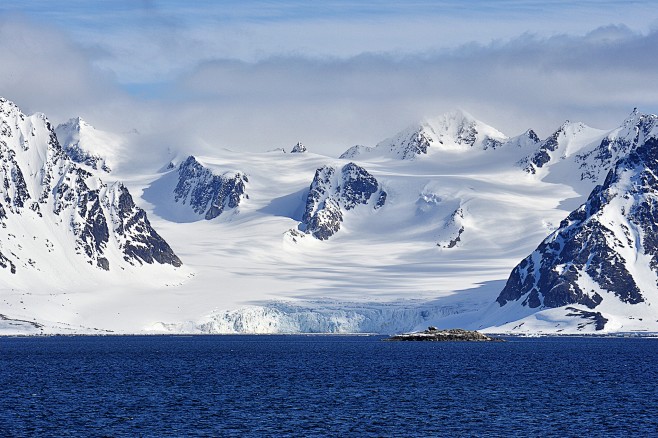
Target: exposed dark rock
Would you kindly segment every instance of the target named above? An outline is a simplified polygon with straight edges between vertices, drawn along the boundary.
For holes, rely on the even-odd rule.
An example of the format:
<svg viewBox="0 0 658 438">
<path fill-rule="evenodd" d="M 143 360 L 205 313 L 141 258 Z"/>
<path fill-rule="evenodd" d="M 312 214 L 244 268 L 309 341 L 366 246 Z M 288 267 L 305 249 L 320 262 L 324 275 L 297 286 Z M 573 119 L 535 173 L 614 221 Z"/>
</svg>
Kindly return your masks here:
<svg viewBox="0 0 658 438">
<path fill-rule="evenodd" d="M 464 231 L 464 227 L 462 226 L 458 229 L 458 233 L 456 237 L 450 240 L 446 246 L 444 247 L 448 248 L 452 248 L 456 246 L 461 240 L 461 236 Z"/>
<path fill-rule="evenodd" d="M 12 260 L 11 260 L 4 255 L 4 254 L 0 253 L 0 268 L 1 266 L 4 270 L 8 267 L 10 268 L 10 272 L 13 274 L 17 273 L 16 272 L 16 267 Z"/>
<path fill-rule="evenodd" d="M 550 161 L 550 157 L 549 153 L 558 149 L 559 145 L 558 139 L 564 132 L 564 124 L 563 126 L 542 142 L 538 151 L 532 157 L 530 160 L 537 168 L 540 168 Z"/>
<path fill-rule="evenodd" d="M 232 175 L 216 175 L 196 160 L 194 156 L 189 156 L 179 167 L 179 179 L 174 191 L 174 201 L 189 205 L 195 213 L 203 215 L 206 220 L 214 219 L 226 210 L 238 207 L 243 197 L 247 197 L 246 190 L 247 176 L 239 172 Z"/>
<path fill-rule="evenodd" d="M 108 259 L 104 257 L 99 257 L 97 260 L 97 266 L 107 271 L 109 271 L 110 266 L 109 263 Z"/>
<path fill-rule="evenodd" d="M 485 150 L 492 149 L 494 150 L 500 147 L 504 143 L 499 140 L 493 139 L 489 137 L 485 138 L 482 144 L 483 144 L 483 149 Z"/>
<path fill-rule="evenodd" d="M 16 152 L 10 149 L 4 141 L 0 140 L 0 175 L 2 175 L 2 186 L 0 189 L 2 194 L 2 198 L 9 211 L 16 212 L 20 210 L 30 198 L 25 179 L 23 173 L 16 160 Z"/>
<path fill-rule="evenodd" d="M 518 164 L 528 173 L 535 174 L 537 170 L 543 167 L 551 161 L 552 156 L 552 152 L 557 151 L 560 145 L 560 138 L 566 136 L 566 128 L 571 124 L 567 120 L 563 125 L 550 136 L 544 140 L 540 142 L 535 132 L 531 130 L 526 131 L 526 134 L 530 140 L 536 143 L 539 143 L 539 148 L 531 155 L 521 160 Z"/>
<path fill-rule="evenodd" d="M 183 264 L 167 243 L 152 227 L 144 210 L 136 206 L 128 190 L 120 183 L 116 189 L 114 219 L 116 225 L 115 232 L 122 238 L 120 246 L 124 254 L 124 259 L 129 262 L 136 261 L 150 263 L 157 262 L 161 264 L 169 264 L 177 267 Z"/>
<path fill-rule="evenodd" d="M 353 163 L 347 163 L 338 174 L 335 168 L 328 166 L 317 169 L 307 197 L 305 209 L 302 219 L 301 229 L 306 232 L 321 240 L 326 240 L 339 230 L 344 217 L 342 211 L 349 211 L 360 205 L 367 205 L 374 194 L 379 193 L 373 209 L 378 209 L 385 205 L 386 199 L 386 193 L 381 189 L 377 180 L 363 168 Z"/>
<path fill-rule="evenodd" d="M 374 193 L 379 190 L 379 185 L 376 179 L 368 172 L 363 168 L 355 164 L 350 162 L 342 168 L 341 174 L 342 178 L 341 197 L 342 204 L 346 210 L 351 210 L 356 206 L 366 204 Z"/>
<path fill-rule="evenodd" d="M 525 134 L 530 140 L 536 143 L 538 143 L 541 141 L 537 135 L 534 130 L 530 129 L 526 131 Z"/>
<path fill-rule="evenodd" d="M 96 260 L 96 265 L 106 270 L 105 264 L 99 261 L 99 257 L 103 254 L 109 239 L 109 231 L 105 214 L 100 202 L 99 189 L 93 190 L 87 185 L 86 180 L 93 175 L 79 167 L 71 167 L 60 184 L 55 187 L 54 194 L 54 213 L 59 216 L 66 210 L 74 213 L 74 218 L 71 222 L 71 226 L 76 238 L 76 246 L 84 251 L 88 258 L 89 264 Z"/>
<path fill-rule="evenodd" d="M 43 324 L 38 323 L 34 321 L 25 320 L 21 319 L 11 318 L 6 315 L 2 314 L 0 314 L 0 320 L 7 321 L 11 323 L 18 324 L 24 324 L 29 325 L 37 329 L 44 328 Z"/>
<path fill-rule="evenodd" d="M 502 339 L 490 337 L 476 331 L 472 331 L 461 329 L 451 329 L 441 330 L 431 326 L 428 329 L 421 332 L 417 332 L 395 335 L 385 340 L 392 341 L 459 341 L 482 342 L 494 341 L 495 342 L 503 341 Z"/>
<path fill-rule="evenodd" d="M 443 228 L 444 238 L 436 245 L 448 249 L 456 247 L 461 240 L 461 237 L 465 230 L 464 225 L 463 227 L 464 213 L 461 206 L 451 214 Z"/>
<path fill-rule="evenodd" d="M 604 317 L 600 312 L 591 312 L 578 309 L 571 307 L 567 307 L 566 310 L 572 311 L 565 316 L 579 317 L 591 321 L 585 323 L 579 324 L 578 328 L 582 329 L 586 326 L 591 324 L 595 324 L 595 330 L 599 331 L 604 329 L 608 319 Z"/>
<path fill-rule="evenodd" d="M 52 126 L 42 114 L 33 115 L 31 128 L 20 125 L 26 119 L 16 106 L 0 98 L 0 119 L 11 119 L 10 133 L 14 126 L 17 138 L 27 138 L 18 143 L 20 147 L 9 148 L 6 142 L 0 139 L 0 219 L 7 219 L 8 214 L 23 215 L 25 205 L 32 209 L 41 220 L 50 221 L 72 233 L 72 246 L 92 265 L 104 270 L 110 270 L 110 260 L 107 254 L 108 246 L 118 242 L 127 259 L 180 265 L 180 261 L 162 239 L 150 226 L 145 212 L 135 206 L 127 189 L 122 185 L 118 185 L 120 193 L 113 198 L 118 203 L 114 206 L 109 196 L 112 192 L 99 178 L 81 167 L 71 157 L 64 153 Z M 16 154 L 24 154 L 32 148 L 36 148 L 36 152 L 21 158 L 33 160 L 26 164 L 30 167 L 21 170 Z M 0 254 L 0 266 L 9 267 L 14 273 L 17 266 L 7 257 Z M 37 143 L 34 139 L 37 128 L 48 135 L 44 142 Z M 26 178 L 37 188 L 31 195 L 27 187 Z M 31 129 L 31 138 L 26 134 L 25 129 Z M 28 263 L 35 268 L 35 263 L 29 258 Z M 45 205 L 52 206 L 52 211 L 47 211 Z M 117 224 L 117 230 L 112 229 L 111 224 Z M 6 227 L 6 221 L 1 224 Z"/>
<path fill-rule="evenodd" d="M 303 153 L 307 152 L 307 148 L 300 142 L 299 142 L 291 149 L 290 153 Z"/>
<path fill-rule="evenodd" d="M 387 193 L 383 190 L 381 190 L 377 201 L 374 208 L 377 209 L 378 209 L 384 206 L 387 198 Z"/>
<path fill-rule="evenodd" d="M 626 267 L 626 261 L 621 254 L 621 250 L 652 256 L 649 268 L 658 273 L 658 178 L 658 140 L 654 137 L 647 138 L 656 120 L 647 119 L 645 123 L 651 123 L 650 127 L 640 124 L 638 128 L 638 146 L 624 158 L 620 159 L 608 175 L 604 183 L 593 190 L 586 203 L 570 214 L 560 225 L 558 230 L 542 242 L 536 250 L 513 269 L 505 287 L 496 300 L 502 307 L 511 301 L 523 300 L 522 304 L 531 308 L 546 307 L 558 307 L 570 304 L 580 304 L 592 309 L 602 303 L 603 297 L 595 290 L 582 290 L 580 279 L 584 274 L 602 289 L 616 295 L 620 301 L 631 304 L 643 303 L 645 299 L 633 276 Z M 615 233 L 614 228 L 622 229 L 623 237 Z M 619 225 L 612 218 L 619 218 Z"/>
<path fill-rule="evenodd" d="M 428 148 L 432 146 L 433 140 L 430 135 L 421 129 L 420 130 L 412 134 L 407 140 L 402 149 L 398 151 L 398 153 L 402 159 L 411 159 L 420 154 L 427 154 Z"/>
<path fill-rule="evenodd" d="M 108 173 L 111 172 L 110 167 L 106 164 L 104 159 L 97 155 L 93 155 L 89 154 L 83 150 L 78 146 L 74 147 L 70 147 L 65 150 L 68 156 L 74 161 L 78 163 L 87 165 L 94 169 L 98 170 L 102 170 Z"/>
</svg>

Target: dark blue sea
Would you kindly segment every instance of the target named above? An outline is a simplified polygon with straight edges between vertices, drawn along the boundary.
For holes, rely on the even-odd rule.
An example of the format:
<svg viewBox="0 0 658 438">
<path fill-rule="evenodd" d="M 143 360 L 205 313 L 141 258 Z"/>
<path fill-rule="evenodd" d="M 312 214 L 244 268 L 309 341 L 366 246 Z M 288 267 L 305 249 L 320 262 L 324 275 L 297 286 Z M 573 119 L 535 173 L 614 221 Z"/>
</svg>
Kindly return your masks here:
<svg viewBox="0 0 658 438">
<path fill-rule="evenodd" d="M 656 436 L 658 432 L 658 339 L 624 338 L 512 338 L 503 343 L 461 343 L 383 342 L 381 337 L 345 336 L 120 336 L 93 337 L 0 338 L 0 436 L 86 437 L 91 436 L 167 437 L 194 436 L 342 436 L 420 436 Z"/>
</svg>

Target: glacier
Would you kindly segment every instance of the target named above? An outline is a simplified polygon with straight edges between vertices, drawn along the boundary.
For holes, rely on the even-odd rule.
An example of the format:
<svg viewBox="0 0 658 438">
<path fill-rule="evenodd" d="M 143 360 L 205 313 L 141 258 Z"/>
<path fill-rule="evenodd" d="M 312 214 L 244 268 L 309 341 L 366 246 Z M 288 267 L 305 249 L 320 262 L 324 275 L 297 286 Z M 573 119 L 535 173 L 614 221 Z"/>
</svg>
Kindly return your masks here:
<svg viewBox="0 0 658 438">
<path fill-rule="evenodd" d="M 584 202 L 635 142 L 633 120 L 643 116 L 637 111 L 615 129 L 593 129 L 581 123 L 566 122 L 544 140 L 531 129 L 511 138 L 461 110 L 419 122 L 373 145 L 348 148 L 340 158 L 326 156 L 300 145 L 292 155 L 275 150 L 256 153 L 217 148 L 211 156 L 190 144 L 171 149 L 168 160 L 131 164 L 122 135 L 100 131 L 77 117 L 55 129 L 40 128 L 33 137 L 27 129 L 15 136 L 16 112 L 6 99 L 0 118 L 0 138 L 7 146 L 5 175 L 11 176 L 15 166 L 24 169 L 25 188 L 11 183 L 4 206 L 8 218 L 15 217 L 11 209 L 29 212 L 30 220 L 9 220 L 0 231 L 0 276 L 0 333 L 391 333 L 425 328 L 430 325 L 510 333 L 594 333 L 601 318 L 608 320 L 602 332 L 657 331 L 651 307 L 633 307 L 627 312 L 617 312 L 614 293 L 593 310 L 579 302 L 556 307 L 500 306 L 498 298 L 514 268 Z M 70 169 L 78 169 L 67 186 L 98 194 L 98 207 L 90 197 L 83 220 L 62 225 L 35 219 L 51 210 L 31 210 L 30 201 L 50 191 L 57 178 L 39 179 L 44 158 L 22 150 L 49 150 L 45 145 L 56 140 Z M 104 211 L 108 233 L 87 232 L 76 255 L 74 230 L 96 225 L 92 211 Z M 151 228 L 174 253 L 143 251 L 164 246 L 139 239 L 152 236 Z M 339 225 L 309 221 L 328 207 Z M 21 116 L 44 126 L 45 115 Z M 331 234 L 311 232 L 324 224 Z M 23 161 L 11 162 L 12 151 Z M 582 276 L 579 285 L 592 280 Z"/>
</svg>

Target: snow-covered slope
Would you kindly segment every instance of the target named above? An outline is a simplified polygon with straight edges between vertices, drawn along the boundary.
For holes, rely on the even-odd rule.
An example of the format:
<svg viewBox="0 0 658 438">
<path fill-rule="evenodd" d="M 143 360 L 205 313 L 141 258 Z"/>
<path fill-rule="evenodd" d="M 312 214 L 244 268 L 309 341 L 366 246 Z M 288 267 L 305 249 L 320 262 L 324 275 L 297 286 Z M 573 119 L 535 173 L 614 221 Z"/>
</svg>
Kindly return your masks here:
<svg viewBox="0 0 658 438">
<path fill-rule="evenodd" d="M 57 126 L 55 132 L 59 142 L 66 154 L 75 162 L 86 165 L 95 170 L 101 170 L 105 172 L 110 172 L 122 159 L 125 154 L 124 143 L 121 137 L 107 132 L 98 130 L 86 122 L 82 118 L 77 117 Z"/>
<path fill-rule="evenodd" d="M 1 170 L 11 184 L 2 194 L 6 228 L 0 229 L 0 273 L 6 281 L 0 289 L 0 329 L 4 332 L 94 332 L 98 330 L 213 333 L 224 332 L 398 332 L 434 325 L 510 332 L 518 324 L 532 332 L 593 330 L 602 324 L 609 331 L 650 329 L 651 306 L 640 307 L 648 298 L 631 269 L 627 268 L 646 300 L 632 305 L 641 315 L 618 326 L 606 311 L 576 303 L 553 309 L 521 305 L 525 298 L 496 302 L 513 268 L 537 247 L 586 198 L 617 161 L 642 142 L 634 127 L 653 118 L 635 113 L 618 129 L 602 131 L 570 122 L 543 141 L 531 129 L 511 139 L 462 112 L 455 112 L 421 123 L 373 147 L 355 146 L 338 159 L 310 152 L 286 154 L 276 151 L 261 153 L 234 152 L 224 149 L 199 154 L 192 145 L 184 145 L 163 162 L 144 163 L 142 173 L 118 160 L 111 173 L 69 160 L 48 128 L 38 128 L 33 139 L 30 127 L 2 115 L 0 132 L 11 133 Z M 177 268 L 157 240 L 153 229 L 186 264 Z M 87 149 L 88 156 L 111 157 L 103 147 Z M 613 251 L 627 261 L 626 249 L 614 246 Z M 37 125 L 43 116 L 22 117 Z M 31 144 L 52 144 L 35 151 Z M 623 222 L 615 216 L 615 227 Z"/>
<path fill-rule="evenodd" d="M 4 307 L 0 312 L 8 319 L 24 319 L 24 312 L 18 315 L 13 307 L 25 302 L 13 303 L 7 298 L 13 295 L 50 293 L 103 284 L 109 287 L 129 281 L 162 285 L 161 280 L 151 281 L 144 277 L 162 271 L 163 278 L 180 279 L 182 275 L 174 271 L 181 266 L 181 261 L 161 236 L 153 229 L 144 210 L 137 206 L 125 185 L 118 181 L 106 182 L 95 176 L 70 159 L 60 146 L 51 125 L 44 115 L 25 116 L 16 105 L 5 99 L 0 99 L 0 225 L 0 277 L 4 290 Z M 22 305 L 22 311 L 28 311 L 34 319 L 35 309 Z M 160 265 L 151 269 L 143 268 L 148 265 Z"/>
<path fill-rule="evenodd" d="M 514 315 L 533 313 L 532 319 L 539 318 L 534 313 L 546 308 L 562 308 L 562 312 L 552 311 L 549 316 L 542 316 L 544 321 L 554 320 L 554 328 L 559 330 L 563 325 L 565 316 L 595 320 L 594 329 L 599 331 L 623 329 L 630 320 L 630 327 L 637 326 L 633 320 L 638 318 L 653 331 L 658 331 L 658 312 L 651 309 L 658 304 L 658 241 L 655 236 L 658 231 L 658 129 L 656 116 L 642 116 L 634 113 L 622 127 L 606 137 L 594 159 L 607 158 L 624 148 L 631 152 L 617 161 L 602 185 L 595 187 L 586 202 L 567 217 L 556 231 L 543 241 L 535 251 L 514 268 L 505 287 L 497 298 L 498 304 Z"/>
</svg>

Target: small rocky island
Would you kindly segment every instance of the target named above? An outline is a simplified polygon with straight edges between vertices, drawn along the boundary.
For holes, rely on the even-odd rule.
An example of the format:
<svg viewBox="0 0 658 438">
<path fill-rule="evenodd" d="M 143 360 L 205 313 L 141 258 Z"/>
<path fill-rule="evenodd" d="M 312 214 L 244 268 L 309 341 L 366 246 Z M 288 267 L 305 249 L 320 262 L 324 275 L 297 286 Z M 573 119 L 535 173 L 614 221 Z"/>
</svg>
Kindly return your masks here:
<svg viewBox="0 0 658 438">
<path fill-rule="evenodd" d="M 452 329 L 440 330 L 435 327 L 431 326 L 421 332 L 414 332 L 395 335 L 387 339 L 389 341 L 470 341 L 481 342 L 490 341 L 499 342 L 504 340 L 497 338 L 493 338 L 478 332 L 461 329 Z"/>
</svg>

